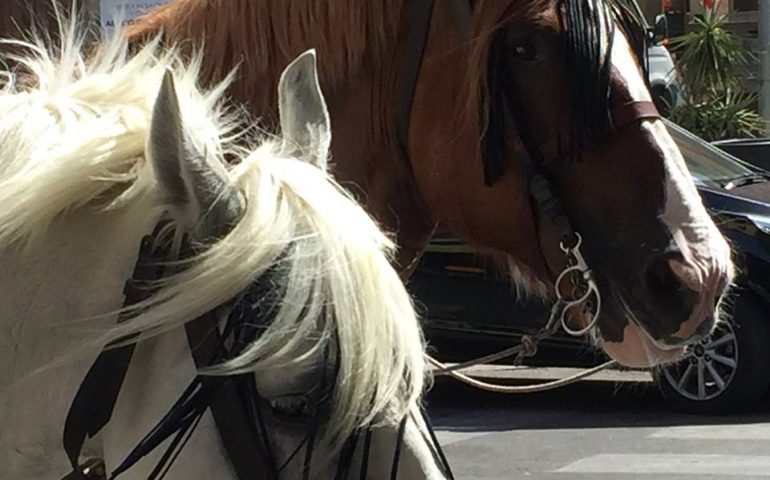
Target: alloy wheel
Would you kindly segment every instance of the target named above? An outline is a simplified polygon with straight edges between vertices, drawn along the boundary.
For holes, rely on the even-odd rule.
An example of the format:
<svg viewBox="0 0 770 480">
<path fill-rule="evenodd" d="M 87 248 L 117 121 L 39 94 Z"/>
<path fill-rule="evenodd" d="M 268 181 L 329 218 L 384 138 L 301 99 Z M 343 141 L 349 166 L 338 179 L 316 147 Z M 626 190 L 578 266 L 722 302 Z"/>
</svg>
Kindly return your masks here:
<svg viewBox="0 0 770 480">
<path fill-rule="evenodd" d="M 674 364 L 664 366 L 663 370 L 666 380 L 675 391 L 686 398 L 697 401 L 704 401 L 712 399 L 718 396 L 727 389 L 734 377 L 738 366 L 738 344 L 735 332 L 730 322 L 720 322 L 712 333 L 697 343 L 687 347 L 683 359 Z"/>
</svg>

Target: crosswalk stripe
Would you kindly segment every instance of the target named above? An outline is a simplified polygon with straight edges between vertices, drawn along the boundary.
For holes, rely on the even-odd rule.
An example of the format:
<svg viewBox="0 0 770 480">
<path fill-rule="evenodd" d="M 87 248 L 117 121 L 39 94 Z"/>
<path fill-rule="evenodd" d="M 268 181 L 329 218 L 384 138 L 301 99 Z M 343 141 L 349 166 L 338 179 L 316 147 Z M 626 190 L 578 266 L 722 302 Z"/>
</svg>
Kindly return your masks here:
<svg viewBox="0 0 770 480">
<path fill-rule="evenodd" d="M 440 445 L 445 446 L 479 437 L 486 436 L 491 434 L 494 432 L 482 431 L 471 432 L 465 431 L 437 431 L 436 434 Z"/>
<path fill-rule="evenodd" d="M 600 474 L 604 473 L 621 474 L 676 474 L 734 476 L 747 476 L 770 477 L 770 456 L 683 454 L 600 454 L 578 460 L 555 471 L 557 472 L 576 473 L 591 473 Z"/>
<path fill-rule="evenodd" d="M 651 434 L 648 438 L 660 438 L 690 440 L 770 440 L 770 424 L 763 423 L 761 424 L 723 425 L 709 425 L 669 427 L 657 431 Z"/>
</svg>

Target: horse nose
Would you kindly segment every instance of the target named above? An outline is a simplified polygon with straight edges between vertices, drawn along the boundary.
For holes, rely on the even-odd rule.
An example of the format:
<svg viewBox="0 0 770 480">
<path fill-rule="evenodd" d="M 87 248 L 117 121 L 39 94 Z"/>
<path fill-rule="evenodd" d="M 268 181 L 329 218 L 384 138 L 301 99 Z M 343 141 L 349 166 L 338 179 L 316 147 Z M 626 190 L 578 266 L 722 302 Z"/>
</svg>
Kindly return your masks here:
<svg viewBox="0 0 770 480">
<path fill-rule="evenodd" d="M 658 324 L 649 332 L 657 339 L 671 346 L 695 342 L 709 333 L 715 322 L 717 307 L 728 282 L 729 273 L 716 262 L 693 263 L 685 259 L 680 251 L 669 251 L 655 258 L 649 265 L 645 273 L 645 285 L 655 313 L 660 316 Z"/>
<path fill-rule="evenodd" d="M 667 343 L 676 344 L 691 340 L 693 336 L 707 333 L 713 321 L 715 308 L 722 290 L 710 286 L 719 279 L 714 278 L 684 259 L 681 253 L 675 251 L 662 254 L 650 262 L 644 276 L 646 292 L 656 314 L 660 316 L 657 331 L 649 331 L 654 337 Z"/>
<path fill-rule="evenodd" d="M 692 303 L 700 288 L 698 275 L 695 269 L 686 264 L 679 253 L 671 252 L 659 256 L 650 262 L 645 273 L 645 285 L 648 293 L 653 301 L 659 305 L 678 306 Z"/>
</svg>

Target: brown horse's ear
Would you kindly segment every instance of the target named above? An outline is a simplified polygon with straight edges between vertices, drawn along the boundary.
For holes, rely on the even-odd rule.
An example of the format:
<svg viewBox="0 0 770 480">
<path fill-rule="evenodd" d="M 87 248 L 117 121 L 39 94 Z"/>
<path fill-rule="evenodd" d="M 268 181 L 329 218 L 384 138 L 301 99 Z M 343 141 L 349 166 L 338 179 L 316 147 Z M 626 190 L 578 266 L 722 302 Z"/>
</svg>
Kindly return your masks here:
<svg viewBox="0 0 770 480">
<path fill-rule="evenodd" d="M 485 184 L 490 187 L 503 175 L 511 160 L 519 160 L 528 161 L 528 154 L 521 138 L 513 110 L 512 73 L 505 58 L 506 38 L 506 31 L 502 30 L 495 35 L 490 45 L 487 60 L 486 81 L 480 93 L 480 110 L 481 154 L 483 163 Z"/>
<path fill-rule="evenodd" d="M 314 49 L 310 49 L 299 56 L 287 66 L 281 76 L 278 89 L 280 122 L 284 154 L 298 157 L 311 163 L 322 169 L 326 169 L 331 140 L 330 121 L 326 104 L 320 86 L 316 64 L 316 54 Z"/>
</svg>

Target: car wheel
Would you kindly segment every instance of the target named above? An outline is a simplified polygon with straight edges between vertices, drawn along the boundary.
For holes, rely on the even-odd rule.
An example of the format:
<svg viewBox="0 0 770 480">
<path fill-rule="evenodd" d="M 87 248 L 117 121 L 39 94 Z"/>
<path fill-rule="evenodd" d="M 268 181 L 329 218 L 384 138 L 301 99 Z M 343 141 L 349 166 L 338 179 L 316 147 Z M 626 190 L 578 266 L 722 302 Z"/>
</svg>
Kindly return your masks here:
<svg viewBox="0 0 770 480">
<path fill-rule="evenodd" d="M 731 413 L 749 408 L 766 392 L 770 383 L 770 322 L 764 302 L 752 294 L 745 292 L 734 299 L 732 318 L 717 325 L 713 333 L 696 344 L 688 347 L 684 358 L 679 362 L 659 368 L 654 375 L 665 399 L 673 409 L 690 413 L 711 414 Z"/>
</svg>

